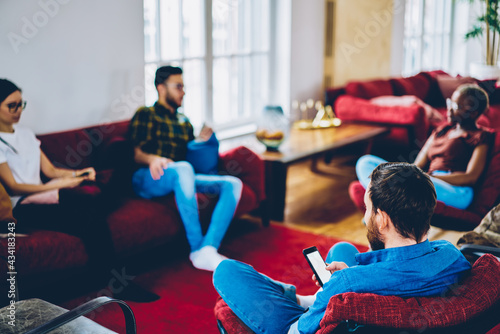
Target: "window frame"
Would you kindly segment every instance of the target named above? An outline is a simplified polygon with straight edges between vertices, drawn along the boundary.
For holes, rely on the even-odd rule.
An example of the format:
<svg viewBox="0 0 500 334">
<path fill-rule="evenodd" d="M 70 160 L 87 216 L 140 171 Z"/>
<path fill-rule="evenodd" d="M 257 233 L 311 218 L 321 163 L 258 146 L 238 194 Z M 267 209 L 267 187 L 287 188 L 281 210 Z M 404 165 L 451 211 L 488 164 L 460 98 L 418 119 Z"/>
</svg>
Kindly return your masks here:
<svg viewBox="0 0 500 334">
<path fill-rule="evenodd" d="M 403 57 L 402 72 L 403 76 L 413 75 L 421 71 L 429 70 L 442 69 L 448 72 L 454 72 L 454 64 L 452 61 L 453 50 L 456 43 L 454 30 L 455 20 L 455 12 L 456 0 L 449 0 L 449 6 L 450 12 L 446 12 L 447 5 L 444 1 L 422 0 L 405 0 L 405 22 L 403 42 Z M 418 1 L 420 14 L 418 21 L 418 29 L 412 30 L 419 32 L 412 34 L 407 34 L 407 30 L 406 25 L 409 24 L 406 14 L 408 10 L 409 2 Z M 435 18 L 437 16 L 437 6 L 443 6 L 443 13 L 449 14 L 448 18 L 441 21 L 443 25 L 438 29 L 434 29 L 428 33 L 425 29 L 426 16 L 431 15 Z M 429 64 L 424 64 L 424 56 L 426 39 L 432 40 L 431 49 L 432 53 L 430 58 L 435 59 L 437 55 L 441 55 L 440 59 Z M 417 44 L 416 51 L 417 59 L 413 65 L 410 59 L 412 55 L 408 53 L 409 49 L 409 44 L 413 42 Z M 430 3 L 434 6 L 432 11 L 426 11 L 426 3 Z M 436 43 L 440 39 L 447 42 Z M 449 23 L 445 27 L 445 21 Z M 433 22 L 438 22 L 434 18 Z"/>
<path fill-rule="evenodd" d="M 214 89 L 213 85 L 214 75 L 214 62 L 218 59 L 228 59 L 229 62 L 247 58 L 251 61 L 257 56 L 265 56 L 269 69 L 262 79 L 267 81 L 268 92 L 267 101 L 261 101 L 262 106 L 274 100 L 274 90 L 272 89 L 276 74 L 271 69 L 275 62 L 276 49 L 273 42 L 276 29 L 271 20 L 276 12 L 276 5 L 274 0 L 269 0 L 267 4 L 268 18 L 267 26 L 269 35 L 267 39 L 269 44 L 266 51 L 262 51 L 254 48 L 251 42 L 247 51 L 231 51 L 227 53 L 214 55 L 213 50 L 213 20 L 212 16 L 213 0 L 201 0 L 203 7 L 204 47 L 205 54 L 200 56 L 185 56 L 183 46 L 183 38 L 181 37 L 179 43 L 181 53 L 179 58 L 163 60 L 162 54 L 161 17 L 160 19 L 161 0 L 151 0 L 155 5 L 156 16 L 154 25 L 156 30 L 155 43 L 157 49 L 154 59 L 147 59 L 145 51 L 145 80 L 146 98 L 153 96 L 151 88 L 152 84 L 151 76 L 146 68 L 153 66 L 157 68 L 165 65 L 179 66 L 183 68 L 186 61 L 198 60 L 203 63 L 204 71 L 202 75 L 202 112 L 203 122 L 213 126 L 215 130 L 224 130 L 238 127 L 247 128 L 249 124 L 255 124 L 260 110 L 252 110 L 248 116 L 244 115 L 244 97 L 240 92 L 237 96 L 238 118 L 224 123 L 214 124 Z M 183 22 L 182 18 L 183 4 L 179 0 L 179 31 L 182 31 Z M 238 76 L 238 82 L 244 82 L 244 74 L 239 71 Z M 260 103 L 250 98 L 250 103 L 255 105 Z M 146 103 L 153 103 L 150 98 Z M 189 109 L 186 113 L 189 117 Z M 153 89 L 156 95 L 155 86 Z"/>
</svg>

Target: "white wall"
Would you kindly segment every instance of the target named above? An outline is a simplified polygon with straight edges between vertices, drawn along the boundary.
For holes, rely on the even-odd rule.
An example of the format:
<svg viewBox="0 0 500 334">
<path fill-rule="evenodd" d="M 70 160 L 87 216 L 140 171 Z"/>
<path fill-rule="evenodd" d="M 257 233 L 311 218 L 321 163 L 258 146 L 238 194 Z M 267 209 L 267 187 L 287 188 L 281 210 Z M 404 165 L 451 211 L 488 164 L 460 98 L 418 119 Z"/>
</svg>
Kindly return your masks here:
<svg viewBox="0 0 500 334">
<path fill-rule="evenodd" d="M 0 5 L 2 16 L 0 23 L 0 62 L 1 66 L 0 77 L 11 80 L 23 89 L 23 98 L 28 101 L 28 105 L 22 116 L 21 124 L 28 126 L 38 134 L 64 130 L 130 118 L 138 106 L 144 104 L 144 56 L 143 3 L 138 0 L 22 0 L 1 0 Z"/>
<path fill-rule="evenodd" d="M 324 100 L 324 94 L 323 86 L 324 64 L 325 16 L 325 4 L 324 0 L 293 0 L 291 4 L 291 38 L 290 55 L 291 59 L 290 68 L 290 99 L 303 102 L 309 98 L 316 100 Z"/>
</svg>

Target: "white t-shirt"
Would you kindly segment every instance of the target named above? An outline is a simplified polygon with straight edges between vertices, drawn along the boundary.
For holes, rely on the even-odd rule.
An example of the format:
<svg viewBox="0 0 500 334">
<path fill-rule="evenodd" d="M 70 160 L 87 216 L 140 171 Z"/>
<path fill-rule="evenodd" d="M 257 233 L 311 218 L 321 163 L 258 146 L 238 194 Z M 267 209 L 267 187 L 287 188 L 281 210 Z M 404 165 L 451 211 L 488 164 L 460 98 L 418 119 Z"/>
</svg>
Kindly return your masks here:
<svg viewBox="0 0 500 334">
<path fill-rule="evenodd" d="M 33 184 L 37 185 L 42 183 L 40 176 L 41 155 L 40 146 L 40 142 L 35 135 L 30 129 L 20 126 L 14 126 L 14 133 L 0 132 L 0 137 L 12 147 L 0 141 L 0 163 L 7 163 L 11 171 L 16 182 L 24 184 Z M 20 196 L 10 196 L 13 208 L 20 198 Z"/>
</svg>

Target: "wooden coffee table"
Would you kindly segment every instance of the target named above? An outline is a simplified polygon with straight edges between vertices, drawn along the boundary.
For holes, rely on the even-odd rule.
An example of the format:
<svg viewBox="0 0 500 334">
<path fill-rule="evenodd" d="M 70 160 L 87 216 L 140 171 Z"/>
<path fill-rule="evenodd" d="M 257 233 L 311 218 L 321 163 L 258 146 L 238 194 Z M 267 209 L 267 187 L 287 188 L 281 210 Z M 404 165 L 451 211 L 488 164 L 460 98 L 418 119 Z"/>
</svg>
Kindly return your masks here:
<svg viewBox="0 0 500 334">
<path fill-rule="evenodd" d="M 317 158 L 327 153 L 354 143 L 365 142 L 370 146 L 372 140 L 377 137 L 382 136 L 388 133 L 389 129 L 385 127 L 374 126 L 362 124 L 347 123 L 335 128 L 304 130 L 292 129 L 288 138 L 279 148 L 278 152 L 266 151 L 262 144 L 251 147 L 255 152 L 259 154 L 266 164 L 266 193 L 269 218 L 273 220 L 283 221 L 284 215 L 286 192 L 286 183 L 288 166 L 294 163 L 304 160 Z"/>
</svg>

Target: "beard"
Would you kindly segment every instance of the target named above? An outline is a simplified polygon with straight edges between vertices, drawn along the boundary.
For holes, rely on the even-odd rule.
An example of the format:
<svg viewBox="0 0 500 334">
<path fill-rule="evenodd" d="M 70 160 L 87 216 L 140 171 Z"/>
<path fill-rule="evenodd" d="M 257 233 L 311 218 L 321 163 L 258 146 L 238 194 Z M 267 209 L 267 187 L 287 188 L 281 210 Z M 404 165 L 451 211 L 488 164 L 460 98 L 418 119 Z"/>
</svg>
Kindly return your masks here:
<svg viewBox="0 0 500 334">
<path fill-rule="evenodd" d="M 166 99 L 166 103 L 170 106 L 175 110 L 176 110 L 181 106 L 177 104 L 177 103 L 171 96 L 167 91 Z"/>
<path fill-rule="evenodd" d="M 367 229 L 367 238 L 369 242 L 371 249 L 371 250 L 375 251 L 378 250 L 385 249 L 385 244 L 380 233 L 376 227 L 372 224 L 367 224 L 368 228 Z"/>
</svg>

